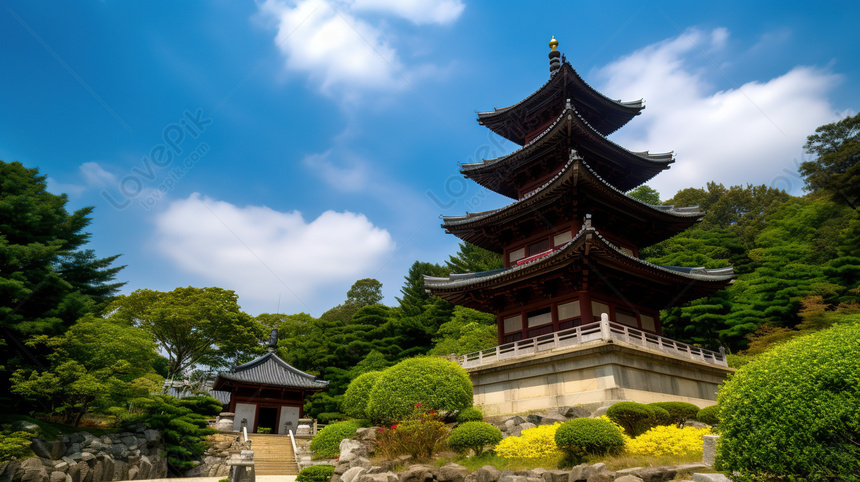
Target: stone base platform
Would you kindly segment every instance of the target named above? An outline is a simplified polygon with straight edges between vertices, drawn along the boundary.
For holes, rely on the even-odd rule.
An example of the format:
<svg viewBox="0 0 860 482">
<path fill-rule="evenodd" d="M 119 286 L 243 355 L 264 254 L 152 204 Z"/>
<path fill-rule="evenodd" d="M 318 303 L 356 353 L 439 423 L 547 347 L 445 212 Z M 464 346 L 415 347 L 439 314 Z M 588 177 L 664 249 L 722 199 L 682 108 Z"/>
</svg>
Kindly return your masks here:
<svg viewBox="0 0 860 482">
<path fill-rule="evenodd" d="M 664 401 L 684 401 L 703 407 L 715 404 L 717 387 L 734 370 L 726 367 L 667 355 L 616 340 L 596 340 L 562 350 L 558 349 L 504 360 L 499 362 L 466 369 L 473 381 L 475 405 L 481 405 L 486 415 L 505 415 L 552 409 L 565 406 L 588 405 L 597 406 L 610 404 L 619 401 L 634 401 L 644 403 Z"/>
</svg>

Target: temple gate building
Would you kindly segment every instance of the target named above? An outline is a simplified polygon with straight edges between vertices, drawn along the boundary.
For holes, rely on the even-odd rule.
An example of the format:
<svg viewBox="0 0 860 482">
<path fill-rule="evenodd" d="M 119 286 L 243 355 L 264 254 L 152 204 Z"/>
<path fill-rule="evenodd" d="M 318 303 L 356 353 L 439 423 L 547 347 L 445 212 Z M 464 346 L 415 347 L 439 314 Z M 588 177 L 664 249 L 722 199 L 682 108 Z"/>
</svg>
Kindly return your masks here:
<svg viewBox="0 0 860 482">
<path fill-rule="evenodd" d="M 644 110 L 644 101 L 623 102 L 609 99 L 589 86 L 558 51 L 555 38 L 550 43 L 550 80 L 518 104 L 478 114 L 478 122 L 522 147 L 507 155 L 461 166 L 461 174 L 484 187 L 515 200 L 501 209 L 443 218 L 442 228 L 463 240 L 503 255 L 504 268 L 488 272 L 456 274 L 444 278 L 424 276 L 425 290 L 456 304 L 496 314 L 499 346 L 461 358 L 475 385 L 475 402 L 492 412 L 509 413 L 574 404 L 630 399 L 639 401 L 684 400 L 703 406 L 714 403 L 716 387 L 729 371 L 724 355 L 662 338 L 659 310 L 712 294 L 730 283 L 734 275 L 732 268 L 713 269 L 660 266 L 641 260 L 638 251 L 683 231 L 702 219 L 705 213 L 698 208 L 647 204 L 624 194 L 669 168 L 675 160 L 673 153 L 631 152 L 606 138 Z"/>
</svg>

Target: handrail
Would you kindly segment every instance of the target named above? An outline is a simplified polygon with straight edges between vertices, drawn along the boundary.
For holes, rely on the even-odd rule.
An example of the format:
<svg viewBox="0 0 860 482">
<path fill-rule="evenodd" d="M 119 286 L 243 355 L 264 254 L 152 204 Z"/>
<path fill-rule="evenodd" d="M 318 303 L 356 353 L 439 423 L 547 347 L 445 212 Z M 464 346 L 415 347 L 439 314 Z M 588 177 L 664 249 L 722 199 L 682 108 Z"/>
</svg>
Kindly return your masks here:
<svg viewBox="0 0 860 482">
<path fill-rule="evenodd" d="M 250 439 L 248 439 L 247 431 L 247 427 L 245 426 L 241 427 L 243 428 L 244 442 L 246 442 Z"/>
<path fill-rule="evenodd" d="M 459 356 L 456 361 L 465 368 L 480 366 L 511 358 L 534 354 L 539 352 L 579 345 L 587 342 L 599 340 L 607 341 L 615 340 L 638 346 L 644 349 L 721 366 L 728 366 L 725 354 L 690 345 L 611 321 L 603 314 L 600 321 L 505 344 Z"/>
<path fill-rule="evenodd" d="M 296 443 L 294 438 L 293 431 L 290 429 L 288 432 L 291 441 L 294 457 L 295 462 L 298 469 L 301 470 Z"/>
</svg>

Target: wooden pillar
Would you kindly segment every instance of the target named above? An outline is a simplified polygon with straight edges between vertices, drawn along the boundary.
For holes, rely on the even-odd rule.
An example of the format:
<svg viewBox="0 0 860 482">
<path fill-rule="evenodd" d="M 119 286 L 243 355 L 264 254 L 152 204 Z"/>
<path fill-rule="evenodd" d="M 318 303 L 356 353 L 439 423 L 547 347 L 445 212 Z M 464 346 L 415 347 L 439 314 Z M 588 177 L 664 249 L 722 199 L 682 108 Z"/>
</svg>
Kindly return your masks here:
<svg viewBox="0 0 860 482">
<path fill-rule="evenodd" d="M 581 324 L 588 324 L 594 322 L 594 318 L 592 310 L 590 294 L 586 291 L 580 291 L 578 294 L 580 302 Z"/>
</svg>

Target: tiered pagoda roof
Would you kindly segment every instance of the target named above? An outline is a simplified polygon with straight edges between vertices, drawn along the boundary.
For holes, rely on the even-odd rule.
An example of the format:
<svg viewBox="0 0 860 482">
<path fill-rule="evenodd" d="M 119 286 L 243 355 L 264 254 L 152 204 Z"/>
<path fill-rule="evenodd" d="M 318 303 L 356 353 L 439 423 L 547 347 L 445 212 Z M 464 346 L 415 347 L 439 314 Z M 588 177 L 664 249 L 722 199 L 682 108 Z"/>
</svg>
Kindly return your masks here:
<svg viewBox="0 0 860 482">
<path fill-rule="evenodd" d="M 646 182 L 670 166 L 674 161 L 673 153 L 632 152 L 607 139 L 584 119 L 581 113 L 567 100 L 562 111 L 548 127 L 520 149 L 502 157 L 461 165 L 461 173 L 483 186 L 500 194 L 516 199 L 520 196 L 522 187 L 532 180 L 534 175 L 529 172 L 555 172 L 566 163 L 570 149 L 576 149 L 580 154 L 607 182 L 621 190 L 628 191 Z"/>
<path fill-rule="evenodd" d="M 561 280 L 556 289 L 563 288 L 562 283 L 575 290 L 589 289 L 609 278 L 614 280 L 624 279 L 637 288 L 625 291 L 632 300 L 649 305 L 657 304 L 661 307 L 688 301 L 712 294 L 722 288 L 735 276 L 732 267 L 716 269 L 678 267 L 657 265 L 627 254 L 608 240 L 587 221 L 572 240 L 542 257 L 513 267 L 478 273 L 454 274 L 448 277 L 424 276 L 424 286 L 434 294 L 453 303 L 485 311 L 494 311 L 496 293 L 505 296 L 502 292 L 507 288 L 513 286 L 530 289 L 545 289 L 553 285 L 552 280 Z"/>
<path fill-rule="evenodd" d="M 644 109 L 644 100 L 625 102 L 610 99 L 587 84 L 566 60 L 562 60 L 560 69 L 553 72 L 549 80 L 536 91 L 518 103 L 505 108 L 496 108 L 492 111 L 478 113 L 478 122 L 504 138 L 523 146 L 528 140 L 528 134 L 558 115 L 566 99 L 572 99 L 575 109 L 582 114 L 598 133 L 606 136 L 623 126 Z"/>
<path fill-rule="evenodd" d="M 269 353 L 242 365 L 237 366 L 227 372 L 220 372 L 213 387 L 217 390 L 231 383 L 268 385 L 282 387 L 287 387 L 308 390 L 321 390 L 327 387 L 329 383 L 293 367 L 273 353 Z"/>
</svg>

